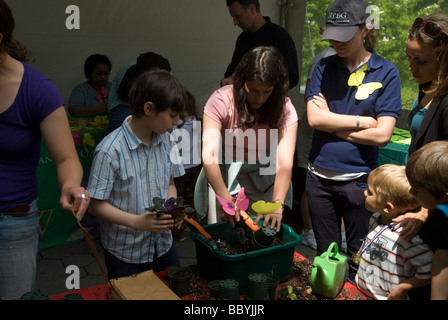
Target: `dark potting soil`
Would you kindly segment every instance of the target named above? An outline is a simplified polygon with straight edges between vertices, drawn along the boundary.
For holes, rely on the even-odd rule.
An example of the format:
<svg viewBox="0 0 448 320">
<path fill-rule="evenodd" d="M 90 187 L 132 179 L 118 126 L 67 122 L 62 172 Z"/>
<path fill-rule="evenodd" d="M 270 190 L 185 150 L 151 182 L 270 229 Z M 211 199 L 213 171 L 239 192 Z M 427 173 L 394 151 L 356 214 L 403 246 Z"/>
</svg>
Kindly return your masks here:
<svg viewBox="0 0 448 320">
<path fill-rule="evenodd" d="M 177 278 L 184 278 L 190 275 L 191 275 L 192 271 L 188 268 L 181 268 L 179 271 L 175 272 L 173 276 Z"/>
<path fill-rule="evenodd" d="M 219 237 L 215 235 L 211 235 L 212 237 L 211 242 L 217 246 L 217 250 L 226 254 L 231 255 L 243 254 L 260 249 L 253 241 L 253 237 L 249 234 L 248 236 L 244 235 L 245 239 L 238 243 L 229 244 L 226 240 Z M 244 225 L 240 220 L 240 223 L 236 225 L 236 229 L 237 233 L 244 233 Z M 274 237 L 274 240 L 271 246 L 275 246 L 283 244 L 283 243 L 278 237 Z"/>
<path fill-rule="evenodd" d="M 243 254 L 257 250 L 261 249 L 255 245 L 253 239 L 249 238 L 246 239 L 240 243 L 230 244 L 225 240 L 221 238 L 212 235 L 212 239 L 210 241 L 217 246 L 217 250 L 226 254 L 231 255 Z M 283 244 L 277 237 L 275 237 L 271 247 L 276 246 Z"/>
</svg>

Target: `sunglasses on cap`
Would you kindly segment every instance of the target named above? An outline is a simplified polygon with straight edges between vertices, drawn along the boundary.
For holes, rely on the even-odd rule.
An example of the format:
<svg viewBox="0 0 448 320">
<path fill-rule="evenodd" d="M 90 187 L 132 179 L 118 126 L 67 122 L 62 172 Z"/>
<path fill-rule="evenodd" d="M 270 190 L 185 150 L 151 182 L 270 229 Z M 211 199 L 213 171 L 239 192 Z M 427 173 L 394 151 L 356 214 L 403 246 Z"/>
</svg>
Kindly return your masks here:
<svg viewBox="0 0 448 320">
<path fill-rule="evenodd" d="M 412 28 L 416 29 L 423 28 L 422 30 L 425 35 L 433 39 L 439 39 L 439 38 L 443 39 L 446 44 L 447 40 L 447 35 L 444 33 L 439 25 L 433 22 L 429 21 L 424 21 L 424 19 L 420 17 L 416 18 L 412 26 Z"/>
</svg>

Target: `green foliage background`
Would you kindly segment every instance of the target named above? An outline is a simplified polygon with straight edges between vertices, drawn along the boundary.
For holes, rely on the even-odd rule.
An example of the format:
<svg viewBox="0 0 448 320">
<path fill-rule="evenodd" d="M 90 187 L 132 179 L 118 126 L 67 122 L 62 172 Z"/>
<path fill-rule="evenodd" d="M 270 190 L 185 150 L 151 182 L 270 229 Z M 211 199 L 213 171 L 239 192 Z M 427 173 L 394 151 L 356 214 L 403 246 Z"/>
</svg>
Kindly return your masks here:
<svg viewBox="0 0 448 320">
<path fill-rule="evenodd" d="M 379 23 L 380 27 L 378 37 L 378 41 L 375 49 L 378 54 L 394 63 L 399 70 L 402 84 L 402 101 L 404 109 L 410 109 L 418 91 L 418 87 L 414 81 L 411 74 L 408 69 L 408 63 L 406 57 L 406 43 L 408 31 L 412 24 L 415 18 L 442 11 L 448 13 L 448 0 L 439 0 L 437 4 L 432 0 L 399 0 L 395 1 L 385 0 L 364 0 L 367 5 L 373 5 L 379 7 L 379 21 L 373 23 Z M 303 34 L 303 68 L 301 84 L 305 86 L 309 63 L 314 55 L 324 48 L 329 45 L 329 41 L 320 42 L 320 28 L 325 27 L 325 19 L 326 7 L 335 0 L 308 0 L 306 4 L 307 9 Z"/>
</svg>

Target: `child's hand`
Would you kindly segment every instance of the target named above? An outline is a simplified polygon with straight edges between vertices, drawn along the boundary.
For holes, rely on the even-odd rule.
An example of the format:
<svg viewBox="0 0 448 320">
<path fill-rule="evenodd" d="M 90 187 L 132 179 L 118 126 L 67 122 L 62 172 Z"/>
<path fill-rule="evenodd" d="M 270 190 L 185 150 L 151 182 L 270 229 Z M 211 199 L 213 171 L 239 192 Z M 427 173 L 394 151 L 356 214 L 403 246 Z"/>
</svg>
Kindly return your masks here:
<svg viewBox="0 0 448 320">
<path fill-rule="evenodd" d="M 138 216 L 139 221 L 139 225 L 138 229 L 149 232 L 163 232 L 169 230 L 173 228 L 175 224 L 175 222 L 171 215 L 167 214 L 162 215 L 161 217 L 157 218 L 156 214 L 151 212 L 147 212 L 142 215 Z"/>
<path fill-rule="evenodd" d="M 404 289 L 402 285 L 398 285 L 390 292 L 388 296 L 388 300 L 406 300 L 407 298 L 407 290 Z"/>
<path fill-rule="evenodd" d="M 235 226 L 235 221 L 240 221 L 240 217 L 238 209 L 234 216 L 232 216 L 225 212 L 221 204 L 218 204 L 218 214 L 221 220 L 221 221 L 229 223 L 233 229 Z"/>
<path fill-rule="evenodd" d="M 174 228 L 178 229 L 181 228 L 182 224 L 183 226 L 184 219 L 177 218 L 175 219 Z"/>
</svg>

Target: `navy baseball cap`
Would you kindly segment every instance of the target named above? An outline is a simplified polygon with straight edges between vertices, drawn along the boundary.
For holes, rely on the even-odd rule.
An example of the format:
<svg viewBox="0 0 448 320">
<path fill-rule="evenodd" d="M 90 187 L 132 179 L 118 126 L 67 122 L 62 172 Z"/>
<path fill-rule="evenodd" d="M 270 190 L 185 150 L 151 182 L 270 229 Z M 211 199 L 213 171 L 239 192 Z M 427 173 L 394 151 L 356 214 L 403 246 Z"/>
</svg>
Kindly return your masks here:
<svg viewBox="0 0 448 320">
<path fill-rule="evenodd" d="M 333 40 L 342 42 L 346 42 L 352 39 L 359 27 L 361 25 L 365 24 L 369 15 L 366 11 L 367 5 L 361 0 L 338 0 L 329 5 L 326 12 L 326 28 L 322 35 L 321 40 Z"/>
</svg>

